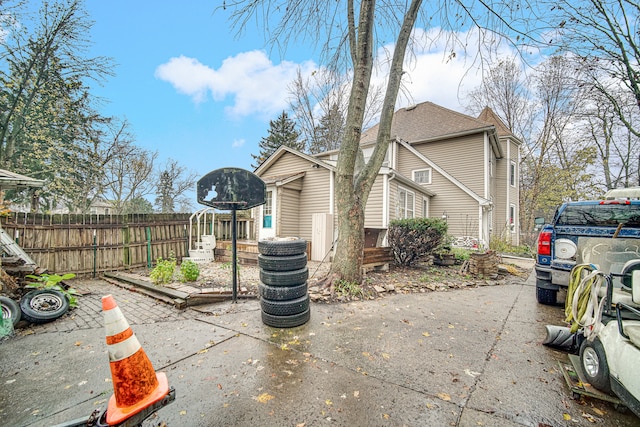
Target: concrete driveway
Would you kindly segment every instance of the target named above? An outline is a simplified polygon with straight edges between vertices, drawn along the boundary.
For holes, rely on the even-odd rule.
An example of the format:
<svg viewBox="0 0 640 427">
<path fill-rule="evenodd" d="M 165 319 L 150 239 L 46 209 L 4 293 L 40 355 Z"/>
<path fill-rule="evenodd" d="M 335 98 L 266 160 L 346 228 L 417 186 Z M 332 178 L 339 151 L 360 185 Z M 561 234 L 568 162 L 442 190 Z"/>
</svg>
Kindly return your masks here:
<svg viewBox="0 0 640 427">
<path fill-rule="evenodd" d="M 80 300 L 81 307 L 68 316 L 50 324 L 34 327 L 0 344 L 0 426 L 49 426 L 90 414 L 97 407 L 104 407 L 113 391 L 102 323 L 100 297 L 111 292 L 157 371 L 165 371 L 176 392 L 176 400 L 145 422 L 145 426 L 251 426 L 500 426 L 639 426 L 640 422 L 633 414 L 620 414 L 610 404 L 594 400 L 573 401 L 558 367 L 558 360 L 566 360 L 566 354 L 542 346 L 546 324 L 562 324 L 562 309 L 537 305 L 533 277 L 524 282 L 442 292 L 388 296 L 380 300 L 332 305 L 313 304 L 310 322 L 298 328 L 281 330 L 262 325 L 258 301 L 220 303 L 181 310 L 101 281 L 87 282 L 80 287 L 91 292 Z"/>
</svg>

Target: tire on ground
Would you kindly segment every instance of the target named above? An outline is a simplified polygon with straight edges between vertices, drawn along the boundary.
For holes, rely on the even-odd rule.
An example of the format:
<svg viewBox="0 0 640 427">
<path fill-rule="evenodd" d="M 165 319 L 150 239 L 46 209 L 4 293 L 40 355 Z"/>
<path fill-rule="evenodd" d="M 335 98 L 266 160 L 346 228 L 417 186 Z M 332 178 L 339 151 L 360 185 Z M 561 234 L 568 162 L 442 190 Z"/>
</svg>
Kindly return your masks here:
<svg viewBox="0 0 640 427">
<path fill-rule="evenodd" d="M 20 321 L 21 317 L 21 311 L 18 303 L 10 298 L 4 296 L 0 296 L 0 302 L 2 306 L 2 316 L 4 321 L 10 319 L 14 327 Z"/>
<path fill-rule="evenodd" d="M 302 284 L 306 282 L 309 276 L 308 267 L 301 268 L 303 269 L 288 271 L 278 271 L 260 270 L 260 281 L 266 285 L 273 286 L 294 286 Z"/>
<path fill-rule="evenodd" d="M 305 295 L 305 296 L 291 300 L 285 301 L 280 301 L 264 299 L 261 300 L 261 307 L 263 312 L 275 316 L 288 316 L 298 314 L 308 310 L 309 308 L 309 294 Z"/>
<path fill-rule="evenodd" d="M 304 284 L 293 286 L 271 286 L 260 283 L 258 286 L 260 297 L 266 299 L 280 301 L 292 300 L 303 296 L 307 294 L 308 288 L 306 281 Z"/>
<path fill-rule="evenodd" d="M 310 308 L 305 311 L 294 315 L 284 316 L 271 315 L 262 311 L 262 319 L 263 323 L 269 326 L 279 328 L 291 328 L 303 325 L 310 319 Z"/>
<path fill-rule="evenodd" d="M 41 289 L 29 292 L 22 297 L 20 301 L 20 308 L 22 312 L 22 318 L 32 323 L 38 324 L 50 322 L 64 315 L 69 310 L 69 302 L 66 297 L 62 292 L 52 289 Z"/>
<path fill-rule="evenodd" d="M 283 256 L 298 255 L 304 253 L 306 250 L 307 245 L 305 240 L 301 239 L 295 239 L 293 240 L 262 240 L 258 241 L 258 249 L 260 254 L 272 256 Z"/>
<path fill-rule="evenodd" d="M 303 269 L 307 264 L 307 254 L 305 252 L 301 254 L 288 256 L 273 256 L 258 254 L 258 260 L 259 266 L 261 269 L 273 271 L 289 271 Z"/>
</svg>

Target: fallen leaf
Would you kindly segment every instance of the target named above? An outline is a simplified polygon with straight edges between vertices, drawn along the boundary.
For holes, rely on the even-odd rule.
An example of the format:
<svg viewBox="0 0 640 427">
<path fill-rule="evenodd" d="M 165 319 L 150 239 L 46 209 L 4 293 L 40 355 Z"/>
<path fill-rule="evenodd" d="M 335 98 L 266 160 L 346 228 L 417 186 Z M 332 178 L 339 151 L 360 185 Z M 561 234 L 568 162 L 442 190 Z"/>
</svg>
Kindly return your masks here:
<svg viewBox="0 0 640 427">
<path fill-rule="evenodd" d="M 187 413 L 187 411 L 185 410 L 183 410 L 178 413 L 181 415 L 186 415 Z"/>
<path fill-rule="evenodd" d="M 385 413 L 381 416 L 385 419 L 389 419 L 390 417 L 390 415 Z"/>
<path fill-rule="evenodd" d="M 217 384 L 218 389 L 222 390 L 222 385 L 221 384 Z"/>
<path fill-rule="evenodd" d="M 197 353 L 197 354 L 201 354 L 209 352 L 208 351 L 208 349 L 201 349 L 203 350 L 199 350 Z"/>
<path fill-rule="evenodd" d="M 453 329 L 456 327 L 454 325 L 450 324 L 448 326 L 449 329 Z"/>
<path fill-rule="evenodd" d="M 586 413 L 582 413 L 582 417 L 587 419 L 588 421 L 592 423 L 596 423 L 596 418 L 590 414 Z"/>
<path fill-rule="evenodd" d="M 446 401 L 450 401 L 451 399 L 450 395 L 447 393 L 438 393 L 437 396 L 442 400 Z"/>
<path fill-rule="evenodd" d="M 383 359 L 388 360 L 390 359 L 390 355 L 386 353 L 382 353 L 382 355 Z"/>
<path fill-rule="evenodd" d="M 256 399 L 257 401 L 261 403 L 265 403 L 269 401 L 270 400 L 274 399 L 275 396 L 269 394 L 265 392 L 265 393 L 260 394 Z"/>
<path fill-rule="evenodd" d="M 81 343 L 83 342 L 77 341 L 73 344 L 76 346 L 79 346 L 83 344 Z"/>
<path fill-rule="evenodd" d="M 565 421 L 569 421 L 572 420 L 571 416 L 569 414 L 565 413 L 563 414 L 563 418 Z"/>
<path fill-rule="evenodd" d="M 429 337 L 430 335 L 430 333 L 428 332 L 423 332 L 422 335 L 426 337 Z"/>
<path fill-rule="evenodd" d="M 359 393 L 360 395 L 359 391 L 354 391 L 353 395 L 355 398 L 359 398 Z"/>
<path fill-rule="evenodd" d="M 306 423 L 302 422 L 304 423 L 300 423 L 296 424 L 296 427 L 305 427 Z"/>
<path fill-rule="evenodd" d="M 326 401 L 325 399 L 325 404 L 328 406 L 330 406 L 334 403 L 329 399 L 327 399 Z"/>
</svg>

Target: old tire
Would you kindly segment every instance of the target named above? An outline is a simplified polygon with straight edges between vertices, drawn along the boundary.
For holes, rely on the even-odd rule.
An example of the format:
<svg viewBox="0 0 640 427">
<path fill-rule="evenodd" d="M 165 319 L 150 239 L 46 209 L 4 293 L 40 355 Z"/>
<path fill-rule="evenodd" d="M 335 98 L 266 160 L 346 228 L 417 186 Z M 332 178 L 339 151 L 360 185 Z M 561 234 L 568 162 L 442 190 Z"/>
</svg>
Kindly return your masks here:
<svg viewBox="0 0 640 427">
<path fill-rule="evenodd" d="M 605 352 L 600 340 L 597 337 L 591 342 L 584 340 L 580 348 L 580 360 L 583 371 L 587 380 L 591 385 L 600 390 L 609 393 L 611 392 L 610 375 Z"/>
<path fill-rule="evenodd" d="M 308 310 L 309 308 L 309 295 L 305 295 L 305 296 L 291 300 L 285 301 L 280 301 L 264 299 L 261 300 L 261 307 L 263 312 L 269 314 L 277 316 L 288 316 L 298 314 Z"/>
<path fill-rule="evenodd" d="M 305 240 L 299 239 L 295 239 L 293 240 L 262 240 L 258 242 L 258 249 L 260 254 L 270 256 L 285 256 L 298 255 L 304 253 L 306 250 L 307 245 Z"/>
<path fill-rule="evenodd" d="M 260 297 L 266 299 L 280 301 L 292 300 L 303 296 L 307 294 L 308 288 L 306 281 L 304 284 L 293 286 L 271 286 L 260 283 L 258 287 Z"/>
<path fill-rule="evenodd" d="M 545 305 L 557 305 L 557 295 L 558 291 L 556 290 L 547 289 L 540 287 L 538 281 L 541 279 L 537 279 L 536 288 L 536 294 L 538 303 Z M 547 283 L 547 280 L 542 282 Z"/>
<path fill-rule="evenodd" d="M 22 312 L 22 318 L 32 323 L 38 324 L 50 322 L 64 315 L 69 310 L 69 302 L 66 297 L 62 292 L 52 289 L 41 289 L 32 291 L 24 295 L 20 301 L 20 308 Z"/>
<path fill-rule="evenodd" d="M 14 327 L 20 321 L 21 317 L 21 311 L 18 303 L 10 298 L 4 296 L 0 296 L 0 302 L 2 306 L 2 315 L 3 321 L 10 319 Z"/>
<path fill-rule="evenodd" d="M 266 285 L 273 286 L 294 286 L 304 284 L 309 277 L 308 267 L 301 268 L 303 269 L 288 271 L 278 271 L 260 270 L 260 281 Z"/>
<path fill-rule="evenodd" d="M 273 256 L 258 254 L 258 260 L 259 266 L 261 269 L 273 271 L 289 271 L 303 269 L 307 264 L 307 254 L 305 252 L 301 254 L 289 256 Z"/>
<path fill-rule="evenodd" d="M 310 318 L 310 309 L 308 309 L 301 313 L 296 314 L 287 316 L 280 316 L 268 314 L 263 311 L 262 314 L 262 319 L 263 323 L 269 326 L 279 328 L 290 328 L 300 326 L 306 323 Z"/>
</svg>

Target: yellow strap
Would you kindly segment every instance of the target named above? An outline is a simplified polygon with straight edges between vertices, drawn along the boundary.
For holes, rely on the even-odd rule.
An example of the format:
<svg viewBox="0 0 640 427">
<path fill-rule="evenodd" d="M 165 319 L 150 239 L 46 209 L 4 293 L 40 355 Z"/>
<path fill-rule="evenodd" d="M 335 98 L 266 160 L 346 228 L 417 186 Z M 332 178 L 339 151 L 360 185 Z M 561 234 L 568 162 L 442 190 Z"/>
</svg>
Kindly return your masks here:
<svg viewBox="0 0 640 427">
<path fill-rule="evenodd" d="M 590 278 L 578 296 L 578 318 L 573 318 L 572 305 L 575 294 L 582 280 L 584 269 L 588 270 L 587 274 L 595 269 L 589 264 L 581 264 L 576 266 L 572 269 L 566 298 L 565 307 L 566 322 L 571 324 L 571 332 L 576 333 L 580 326 L 578 322 L 584 315 L 587 309 L 594 277 Z"/>
</svg>

